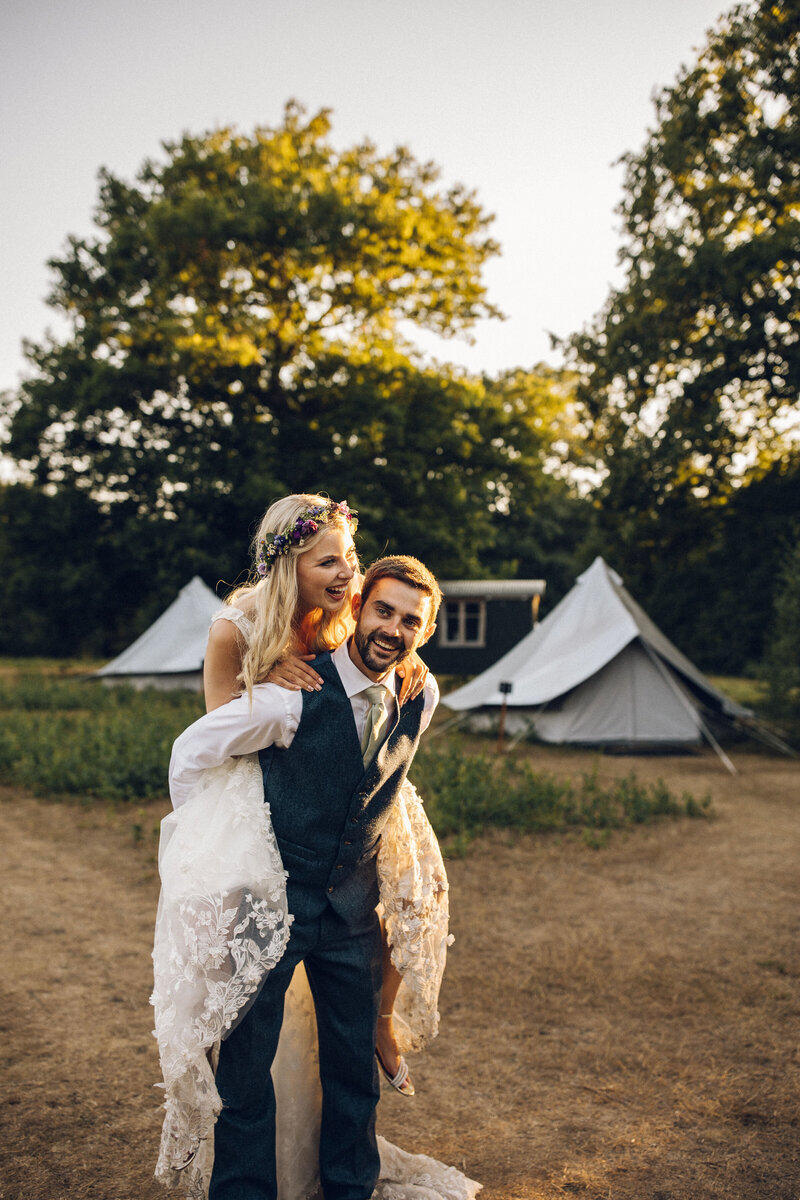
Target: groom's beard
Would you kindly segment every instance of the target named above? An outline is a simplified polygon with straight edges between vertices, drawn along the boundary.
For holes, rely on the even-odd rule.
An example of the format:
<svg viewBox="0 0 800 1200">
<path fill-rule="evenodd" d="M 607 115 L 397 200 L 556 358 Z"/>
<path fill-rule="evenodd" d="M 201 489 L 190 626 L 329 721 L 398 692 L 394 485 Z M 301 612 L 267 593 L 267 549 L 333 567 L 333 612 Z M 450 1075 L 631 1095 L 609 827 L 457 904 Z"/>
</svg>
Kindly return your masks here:
<svg viewBox="0 0 800 1200">
<path fill-rule="evenodd" d="M 362 661 L 367 668 L 378 673 L 386 673 L 409 656 L 410 650 L 400 638 L 390 638 L 376 633 L 366 634 L 357 627 L 354 633 L 354 640 Z M 378 652 L 374 649 L 376 640 L 380 640 L 386 646 L 397 646 L 397 653 L 392 657 Z"/>
</svg>

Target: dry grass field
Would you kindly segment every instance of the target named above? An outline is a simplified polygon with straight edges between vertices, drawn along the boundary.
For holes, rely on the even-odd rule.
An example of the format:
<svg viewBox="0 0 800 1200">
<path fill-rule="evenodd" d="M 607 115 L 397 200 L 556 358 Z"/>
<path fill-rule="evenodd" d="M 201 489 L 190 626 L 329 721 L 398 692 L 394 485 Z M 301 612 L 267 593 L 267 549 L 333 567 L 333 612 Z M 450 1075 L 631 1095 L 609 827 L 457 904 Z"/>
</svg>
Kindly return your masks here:
<svg viewBox="0 0 800 1200">
<path fill-rule="evenodd" d="M 669 822 L 615 834 L 603 849 L 591 850 L 579 839 L 485 837 L 450 865 L 453 944 L 442 994 L 442 1033 L 430 1050 L 411 1064 L 419 1095 L 411 1101 L 389 1094 L 380 1102 L 379 1129 L 394 1142 L 457 1164 L 484 1183 L 483 1200 L 800 1200 L 800 1062 L 800 763 L 739 752 L 737 778 L 727 776 L 713 756 L 597 760 L 600 778 L 636 772 L 642 780 L 662 776 L 673 790 L 714 795 L 714 820 Z M 4 1200 L 152 1200 L 164 1194 L 151 1179 L 159 1131 L 158 1065 L 149 1007 L 151 931 L 158 890 L 153 832 L 164 806 L 97 808 L 47 804 L 6 788 L 0 791 L 0 835 L 4 905 L 0 1022 L 4 1058 L 0 1097 L 0 1197 Z M 536 765 L 562 776 L 591 768 L 593 755 L 535 749 Z"/>
</svg>

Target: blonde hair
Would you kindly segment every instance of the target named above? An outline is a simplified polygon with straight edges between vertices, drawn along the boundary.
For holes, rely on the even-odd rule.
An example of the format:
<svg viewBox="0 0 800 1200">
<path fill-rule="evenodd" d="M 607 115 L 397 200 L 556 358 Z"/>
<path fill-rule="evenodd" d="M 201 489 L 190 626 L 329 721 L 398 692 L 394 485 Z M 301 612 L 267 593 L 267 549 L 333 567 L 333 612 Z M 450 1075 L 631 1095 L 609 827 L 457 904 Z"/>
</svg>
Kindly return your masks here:
<svg viewBox="0 0 800 1200">
<path fill-rule="evenodd" d="M 330 528 L 350 531 L 350 524 L 345 515 L 334 512 L 317 532 L 304 537 L 302 546 L 294 546 L 274 559 L 267 575 L 259 579 L 255 566 L 260 546 L 268 534 L 278 534 L 292 526 L 306 510 L 328 504 L 328 497 L 312 494 L 293 494 L 274 502 L 264 514 L 252 544 L 253 565 L 250 582 L 231 593 L 224 602 L 235 606 L 244 596 L 253 596 L 253 610 L 250 615 L 254 628 L 246 649 L 238 679 L 251 696 L 253 684 L 264 680 L 277 661 L 294 648 L 304 653 L 318 653 L 335 648 L 349 637 L 355 625 L 350 608 L 350 598 L 361 582 L 358 569 L 349 585 L 342 607 L 336 613 L 326 613 L 321 609 L 312 610 L 300 621 L 298 617 L 299 590 L 297 580 L 297 565 L 300 555 L 307 553 Z"/>
</svg>

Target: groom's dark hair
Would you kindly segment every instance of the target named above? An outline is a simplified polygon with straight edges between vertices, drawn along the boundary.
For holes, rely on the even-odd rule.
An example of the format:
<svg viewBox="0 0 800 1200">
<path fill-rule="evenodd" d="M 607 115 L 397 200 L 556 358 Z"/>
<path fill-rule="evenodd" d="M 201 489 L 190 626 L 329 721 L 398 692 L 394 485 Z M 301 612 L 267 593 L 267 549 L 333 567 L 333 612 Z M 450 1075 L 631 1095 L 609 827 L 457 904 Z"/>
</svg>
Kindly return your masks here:
<svg viewBox="0 0 800 1200">
<path fill-rule="evenodd" d="M 422 562 L 411 556 L 398 555 L 384 557 L 376 561 L 366 570 L 361 589 L 362 605 L 367 599 L 370 592 L 381 578 L 390 578 L 398 580 L 423 592 L 431 598 L 431 621 L 435 619 L 442 599 L 442 592 L 432 572 Z"/>
</svg>

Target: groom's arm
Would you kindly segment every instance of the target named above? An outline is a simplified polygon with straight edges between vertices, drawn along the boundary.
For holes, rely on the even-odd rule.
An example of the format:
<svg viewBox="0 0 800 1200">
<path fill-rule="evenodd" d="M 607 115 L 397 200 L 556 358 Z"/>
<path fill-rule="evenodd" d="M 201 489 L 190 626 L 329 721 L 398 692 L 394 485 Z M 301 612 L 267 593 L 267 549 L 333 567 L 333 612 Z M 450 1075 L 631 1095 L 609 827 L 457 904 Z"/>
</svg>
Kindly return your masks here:
<svg viewBox="0 0 800 1200">
<path fill-rule="evenodd" d="M 273 684 L 258 684 L 253 688 L 252 705 L 247 695 L 240 696 L 202 716 L 182 733 L 173 744 L 169 773 L 170 793 L 174 809 L 186 802 L 196 791 L 206 769 L 220 765 L 229 758 L 254 752 L 271 745 L 285 747 L 291 744 L 302 713 L 302 692 L 285 689 Z"/>
</svg>

